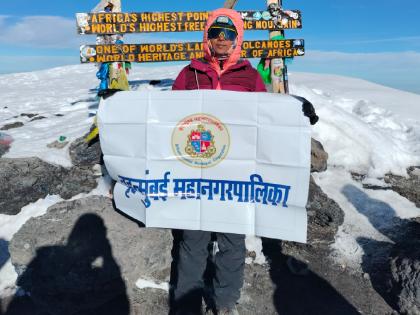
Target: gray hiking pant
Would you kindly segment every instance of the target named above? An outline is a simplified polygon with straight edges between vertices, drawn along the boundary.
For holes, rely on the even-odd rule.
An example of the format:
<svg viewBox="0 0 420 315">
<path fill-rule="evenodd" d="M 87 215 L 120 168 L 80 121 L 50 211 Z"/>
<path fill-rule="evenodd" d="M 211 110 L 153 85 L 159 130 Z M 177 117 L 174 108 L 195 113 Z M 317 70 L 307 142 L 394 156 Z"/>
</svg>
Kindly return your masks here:
<svg viewBox="0 0 420 315">
<path fill-rule="evenodd" d="M 178 262 L 176 266 L 177 280 L 173 289 L 173 296 L 175 304 L 182 308 L 184 304 L 194 308 L 194 303 L 198 308 L 197 303 L 201 308 L 201 297 L 203 296 L 204 282 L 203 278 L 209 255 L 208 246 L 211 240 L 212 232 L 185 230 L 179 244 L 179 253 Z M 234 306 L 240 297 L 240 290 L 243 284 L 243 280 L 246 250 L 245 245 L 245 235 L 225 233 L 215 233 L 217 240 L 219 250 L 216 255 L 214 261 L 214 272 L 212 284 L 211 301 L 216 309 L 231 308 Z"/>
</svg>

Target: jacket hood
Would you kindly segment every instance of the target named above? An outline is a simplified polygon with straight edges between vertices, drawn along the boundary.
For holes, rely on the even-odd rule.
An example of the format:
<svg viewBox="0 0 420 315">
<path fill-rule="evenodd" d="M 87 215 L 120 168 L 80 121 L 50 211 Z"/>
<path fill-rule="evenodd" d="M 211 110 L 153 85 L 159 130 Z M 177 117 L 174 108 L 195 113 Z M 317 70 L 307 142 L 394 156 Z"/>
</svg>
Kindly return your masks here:
<svg viewBox="0 0 420 315">
<path fill-rule="evenodd" d="M 203 42 L 204 50 L 204 58 L 219 72 L 221 72 L 217 58 L 212 56 L 209 45 L 208 32 L 209 28 L 215 21 L 219 16 L 226 16 L 230 18 L 235 26 L 238 34 L 237 39 L 236 46 L 233 51 L 224 64 L 224 69 L 227 69 L 231 66 L 237 63 L 240 58 L 241 54 L 241 49 L 243 41 L 244 31 L 244 26 L 243 21 L 240 15 L 237 11 L 231 9 L 221 8 L 210 13 L 209 17 L 206 23 L 204 34 Z"/>
</svg>

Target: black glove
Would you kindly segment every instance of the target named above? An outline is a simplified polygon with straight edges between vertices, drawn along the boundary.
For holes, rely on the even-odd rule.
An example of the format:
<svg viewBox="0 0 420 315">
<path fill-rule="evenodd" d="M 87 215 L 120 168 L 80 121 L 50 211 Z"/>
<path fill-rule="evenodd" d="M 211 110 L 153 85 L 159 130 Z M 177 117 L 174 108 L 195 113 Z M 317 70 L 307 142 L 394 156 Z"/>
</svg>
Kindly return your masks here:
<svg viewBox="0 0 420 315">
<path fill-rule="evenodd" d="M 312 104 L 306 99 L 302 97 L 293 95 L 292 96 L 302 102 L 302 110 L 305 116 L 309 118 L 311 125 L 313 125 L 317 123 L 319 119 L 319 118 L 316 114 L 315 110 Z"/>
</svg>

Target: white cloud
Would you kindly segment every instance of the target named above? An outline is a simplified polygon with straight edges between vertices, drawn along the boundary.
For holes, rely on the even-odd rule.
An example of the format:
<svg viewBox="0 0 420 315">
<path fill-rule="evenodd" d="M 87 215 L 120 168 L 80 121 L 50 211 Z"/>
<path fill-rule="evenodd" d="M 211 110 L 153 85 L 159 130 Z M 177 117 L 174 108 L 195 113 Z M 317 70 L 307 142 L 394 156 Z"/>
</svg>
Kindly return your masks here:
<svg viewBox="0 0 420 315">
<path fill-rule="evenodd" d="M 418 74 L 420 71 L 420 52 L 409 51 L 403 52 L 358 53 L 333 52 L 308 50 L 303 58 L 296 58 L 290 66 L 290 71 L 300 71 L 336 74 L 357 77 L 385 85 L 420 93 L 420 78 Z"/>
<path fill-rule="evenodd" d="M 76 34 L 75 20 L 57 16 L 28 16 L 20 19 L 14 23 L 9 25 L 7 22 L 9 22 L 7 18 L 0 19 L 2 26 L 0 29 L 0 43 L 8 45 L 18 46 L 50 48 L 75 48 L 82 42 L 82 38 Z"/>
<path fill-rule="evenodd" d="M 49 48 L 76 49 L 83 44 L 94 44 L 96 37 L 77 34 L 75 19 L 56 16 L 27 16 L 20 19 L 9 25 L 8 16 L 4 16 L 0 15 L 0 44 L 14 46 L 36 48 Z M 172 42 L 177 41 L 175 37 L 163 36 L 160 34 L 134 34 L 127 37 L 128 41 L 133 43 L 152 42 Z"/>
<path fill-rule="evenodd" d="M 332 52 L 323 51 L 309 50 L 303 58 L 299 58 L 302 62 L 314 65 L 318 64 L 323 65 L 330 64 L 334 66 L 342 66 L 346 68 L 353 66 L 359 67 L 364 66 L 380 66 L 385 71 L 389 70 L 392 71 L 400 69 L 405 69 L 415 67 L 419 70 L 420 64 L 420 53 L 412 51 L 400 52 L 390 52 L 368 53 L 354 53 L 338 52 L 330 51 Z"/>
<path fill-rule="evenodd" d="M 415 44 L 418 44 L 420 40 L 420 36 L 404 36 L 402 37 L 385 38 L 379 39 L 369 39 L 357 41 L 349 41 L 344 43 L 347 44 L 368 44 L 373 43 L 371 44 L 380 43 L 399 42 Z"/>
</svg>

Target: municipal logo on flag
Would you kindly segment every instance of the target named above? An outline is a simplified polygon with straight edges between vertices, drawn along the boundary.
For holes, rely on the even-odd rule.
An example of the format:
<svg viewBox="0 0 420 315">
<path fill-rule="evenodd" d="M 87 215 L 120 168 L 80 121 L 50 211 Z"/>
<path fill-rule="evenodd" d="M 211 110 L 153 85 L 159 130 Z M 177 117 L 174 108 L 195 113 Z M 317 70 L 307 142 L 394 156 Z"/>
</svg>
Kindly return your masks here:
<svg viewBox="0 0 420 315">
<path fill-rule="evenodd" d="M 195 114 L 185 118 L 179 122 L 173 132 L 172 139 L 172 147 L 175 154 L 180 161 L 192 167 L 208 168 L 214 166 L 223 160 L 228 153 L 230 144 L 230 138 L 229 133 L 226 127 L 219 119 L 207 114 Z"/>
<path fill-rule="evenodd" d="M 192 131 L 188 137 L 188 140 L 186 149 L 186 153 L 195 158 L 198 157 L 211 158 L 216 152 L 214 137 L 210 130 L 205 130 L 204 125 L 198 125 L 197 129 Z"/>
</svg>

